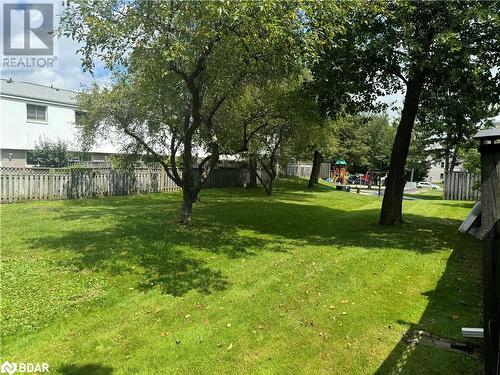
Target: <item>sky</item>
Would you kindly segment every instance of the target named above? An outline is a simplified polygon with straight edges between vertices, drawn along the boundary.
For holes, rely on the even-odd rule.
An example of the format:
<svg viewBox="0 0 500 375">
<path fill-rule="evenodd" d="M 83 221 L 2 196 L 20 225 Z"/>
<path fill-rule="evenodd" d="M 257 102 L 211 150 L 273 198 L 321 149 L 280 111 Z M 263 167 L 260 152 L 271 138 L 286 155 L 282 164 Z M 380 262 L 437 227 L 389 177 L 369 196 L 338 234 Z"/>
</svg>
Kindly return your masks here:
<svg viewBox="0 0 500 375">
<path fill-rule="evenodd" d="M 55 54 L 57 57 L 57 65 L 53 68 L 39 68 L 36 70 L 23 70 L 19 69 L 11 70 L 0 69 L 0 77 L 7 79 L 11 78 L 15 80 L 41 84 L 49 86 L 52 85 L 59 88 L 74 90 L 80 90 L 88 86 L 96 80 L 99 84 L 103 84 L 109 81 L 110 73 L 104 68 L 102 64 L 96 61 L 96 65 L 94 75 L 83 71 L 81 64 L 81 57 L 77 51 L 81 46 L 76 42 L 68 38 L 62 37 L 55 41 Z M 401 110 L 404 96 L 400 93 L 389 95 L 378 99 L 384 102 L 392 105 L 388 112 L 390 118 L 397 118 Z M 61 11 L 62 6 L 60 1 L 54 1 L 54 8 L 55 18 L 53 27 L 57 27 L 59 15 Z M 2 3 L 22 3 L 28 0 L 9 1 L 8 0 Z M 0 8 L 0 17 L 3 21 L 3 7 Z M 0 37 L 0 46 L 3 46 L 3 42 Z M 19 39 L 19 34 L 13 37 Z M 500 115 L 495 118 L 500 121 Z M 20 27 L 18 32 L 23 32 Z"/>
<path fill-rule="evenodd" d="M 80 47 L 79 44 L 71 39 L 63 37 L 55 40 L 54 51 L 54 55 L 57 56 L 57 62 L 55 68 L 38 68 L 35 70 L 10 69 L 12 70 L 1 69 L 0 73 L 2 78 L 35 83 L 66 89 L 77 90 L 90 85 L 93 81 L 104 82 L 109 78 L 109 73 L 103 68 L 102 64 L 97 63 L 94 76 L 82 70 L 80 56 L 77 52 Z M 61 1 L 54 1 L 54 27 L 57 27 L 58 23 L 59 14 L 61 10 Z M 12 25 L 13 40 L 19 39 L 22 32 L 22 27 L 17 27 Z M 0 10 L 0 17 L 3 21 L 3 5 Z M 4 3 L 23 3 L 20 1 L 7 1 Z M 36 19 L 32 18 L 32 22 L 37 23 Z M 3 47 L 3 37 L 0 43 Z"/>
</svg>

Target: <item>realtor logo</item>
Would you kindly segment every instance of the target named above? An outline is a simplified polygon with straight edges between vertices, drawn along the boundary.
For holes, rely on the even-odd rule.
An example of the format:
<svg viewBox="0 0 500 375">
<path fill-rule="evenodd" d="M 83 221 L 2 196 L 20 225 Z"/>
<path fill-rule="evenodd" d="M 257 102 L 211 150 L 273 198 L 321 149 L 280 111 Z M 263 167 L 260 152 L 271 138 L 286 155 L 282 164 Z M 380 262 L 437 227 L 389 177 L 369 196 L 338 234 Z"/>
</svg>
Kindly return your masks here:
<svg viewBox="0 0 500 375">
<path fill-rule="evenodd" d="M 11 363 L 7 361 L 5 361 L 0 367 L 0 372 L 3 373 L 7 373 L 11 375 L 15 373 L 17 369 L 17 367 L 16 363 Z"/>
<path fill-rule="evenodd" d="M 0 367 L 0 373 L 12 375 L 17 372 L 18 373 L 40 373 L 49 372 L 49 363 L 27 363 L 29 362 L 12 363 L 6 360 Z"/>
<path fill-rule="evenodd" d="M 4 56 L 49 55 L 53 55 L 53 4 L 47 3 L 28 3 L 8 4 L 3 3 L 3 52 Z"/>
<path fill-rule="evenodd" d="M 28 69 L 33 70 L 40 68 L 55 68 L 58 57 L 54 55 L 55 45 L 55 40 L 53 35 L 54 27 L 54 4 L 37 2 L 37 0 L 17 3 L 7 3 L 3 2 L 2 10 L 2 14 L 3 25 L 2 29 L 3 35 L 1 40 L 3 45 L 0 69 L 8 70 Z"/>
</svg>

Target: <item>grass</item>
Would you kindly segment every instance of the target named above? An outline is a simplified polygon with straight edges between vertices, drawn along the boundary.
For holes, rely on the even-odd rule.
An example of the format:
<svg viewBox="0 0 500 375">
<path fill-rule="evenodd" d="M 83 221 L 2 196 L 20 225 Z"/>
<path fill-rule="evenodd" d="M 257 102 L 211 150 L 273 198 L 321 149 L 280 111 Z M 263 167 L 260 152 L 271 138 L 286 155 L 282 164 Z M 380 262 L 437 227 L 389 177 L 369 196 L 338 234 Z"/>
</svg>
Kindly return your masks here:
<svg viewBox="0 0 500 375">
<path fill-rule="evenodd" d="M 339 192 L 323 185 L 310 192 L 301 180 L 280 180 L 274 196 L 270 198 L 258 190 L 233 188 L 202 191 L 201 201 L 195 205 L 193 226 L 185 229 L 176 224 L 180 195 L 175 193 L 141 195 L 84 200 L 14 204 L 1 207 L 2 273 L 2 344 L 0 360 L 48 362 L 52 373 L 73 374 L 253 373 L 420 374 L 460 374 L 477 372 L 481 362 L 464 355 L 430 347 L 412 347 L 399 340 L 407 330 L 422 329 L 443 337 L 459 339 L 461 327 L 481 325 L 480 244 L 456 231 L 472 203 L 432 200 L 404 201 L 405 225 L 386 229 L 377 225 L 379 198 Z"/>
<path fill-rule="evenodd" d="M 419 198 L 417 199 L 436 200 L 442 200 L 443 198 L 443 190 L 441 190 L 421 189 L 415 193 L 409 194 L 404 194 L 405 196 Z"/>
</svg>

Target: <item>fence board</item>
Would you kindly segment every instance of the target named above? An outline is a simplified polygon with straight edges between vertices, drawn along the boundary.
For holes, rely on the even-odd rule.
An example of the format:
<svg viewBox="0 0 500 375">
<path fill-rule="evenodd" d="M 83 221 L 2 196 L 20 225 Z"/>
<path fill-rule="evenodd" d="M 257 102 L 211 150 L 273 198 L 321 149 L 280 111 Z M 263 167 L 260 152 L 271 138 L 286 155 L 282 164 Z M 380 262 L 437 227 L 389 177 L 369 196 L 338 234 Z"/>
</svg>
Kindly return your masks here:
<svg viewBox="0 0 500 375">
<path fill-rule="evenodd" d="M 300 162 L 298 163 L 289 163 L 286 168 L 286 175 L 289 176 L 304 177 L 309 178 L 312 170 L 312 162 Z M 330 173 L 331 163 L 321 163 L 319 175 L 319 178 L 326 178 L 330 177 Z"/>
<path fill-rule="evenodd" d="M 445 172 L 444 191 L 444 200 L 472 200 L 476 201 L 480 199 L 479 182 L 479 177 L 467 172 Z"/>
<path fill-rule="evenodd" d="M 149 192 L 169 192 L 181 190 L 169 176 L 163 169 L 146 168 L 129 171 L 115 170 L 111 168 L 20 168 L 0 167 L 0 203 L 7 203 L 36 200 L 74 199 L 78 198 L 148 193 Z M 213 169 L 203 186 L 204 188 L 238 186 L 243 185 L 249 181 L 249 173 L 246 169 L 227 167 Z M 198 173 L 197 168 L 193 172 Z"/>
</svg>

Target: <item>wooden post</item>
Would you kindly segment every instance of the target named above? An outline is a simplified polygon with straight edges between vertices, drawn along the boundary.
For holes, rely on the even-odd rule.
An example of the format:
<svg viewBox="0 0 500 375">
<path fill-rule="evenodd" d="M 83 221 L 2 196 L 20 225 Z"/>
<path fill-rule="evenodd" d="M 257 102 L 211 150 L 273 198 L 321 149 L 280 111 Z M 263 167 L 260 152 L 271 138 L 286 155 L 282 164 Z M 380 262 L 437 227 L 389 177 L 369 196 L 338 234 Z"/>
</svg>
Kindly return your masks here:
<svg viewBox="0 0 500 375">
<path fill-rule="evenodd" d="M 485 375 L 498 375 L 500 366 L 499 348 L 500 280 L 500 161 L 500 128 L 481 130 L 473 137 L 480 140 L 481 164 L 481 230 L 483 237 L 483 255 L 482 259 L 483 271 L 483 297 L 484 345 Z"/>
<path fill-rule="evenodd" d="M 55 172 L 54 168 L 50 168 L 49 170 L 48 181 L 48 188 L 47 195 L 48 195 L 47 199 L 49 200 L 53 200 L 54 198 L 54 180 Z"/>
</svg>

